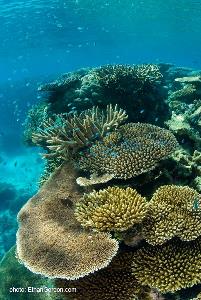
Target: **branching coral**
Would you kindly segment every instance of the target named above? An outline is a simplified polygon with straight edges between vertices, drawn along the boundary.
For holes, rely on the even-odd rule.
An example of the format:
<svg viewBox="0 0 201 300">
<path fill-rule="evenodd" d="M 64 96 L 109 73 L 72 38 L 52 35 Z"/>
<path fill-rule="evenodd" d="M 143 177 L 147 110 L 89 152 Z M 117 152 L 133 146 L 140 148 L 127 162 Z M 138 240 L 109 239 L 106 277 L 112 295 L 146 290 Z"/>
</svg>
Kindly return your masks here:
<svg viewBox="0 0 201 300">
<path fill-rule="evenodd" d="M 118 242 L 107 233 L 97 233 L 86 231 L 79 225 L 74 216 L 74 207 L 77 201 L 81 196 L 81 192 L 75 182 L 76 174 L 71 165 L 63 164 L 51 177 L 41 189 L 39 193 L 30 200 L 21 210 L 18 216 L 19 228 L 17 235 L 17 254 L 20 261 L 29 269 L 33 272 L 41 274 L 51 278 L 58 278 L 77 279 L 107 266 L 116 254 L 118 249 Z"/>
<path fill-rule="evenodd" d="M 50 106 L 45 103 L 40 103 L 38 104 L 33 106 L 29 111 L 25 120 L 24 125 L 23 123 L 24 128 L 24 132 L 23 136 L 24 142 L 28 145 L 33 145 L 32 136 L 33 133 L 37 131 L 38 127 L 42 126 L 42 124 L 48 120 L 49 116 L 49 110 L 48 112 L 49 107 Z"/>
<path fill-rule="evenodd" d="M 104 174 L 113 174 L 113 178 L 120 178 L 127 179 L 154 169 L 160 161 L 168 157 L 173 152 L 174 152 L 178 145 L 175 138 L 171 132 L 153 125 L 140 123 L 130 123 L 120 127 L 120 128 L 117 132 L 109 134 L 101 141 L 97 142 L 88 150 L 80 153 L 78 165 L 82 169 L 91 173 Z"/>
<path fill-rule="evenodd" d="M 51 151 L 44 156 L 48 157 L 56 156 L 66 159 L 68 158 L 71 152 L 88 145 L 94 140 L 102 137 L 108 132 L 117 128 L 121 123 L 127 119 L 127 116 L 125 111 L 121 109 L 120 110 L 116 104 L 113 108 L 112 105 L 108 105 L 106 111 L 101 111 L 98 107 L 94 107 L 91 109 L 83 112 L 79 114 L 64 114 L 56 116 L 54 120 L 50 118 L 34 133 L 32 139 L 35 144 L 48 148 Z"/>
<path fill-rule="evenodd" d="M 124 231 L 133 226 L 134 224 L 141 223 L 145 216 L 147 211 L 146 199 L 141 196 L 136 190 L 129 188 L 124 189 L 117 187 L 109 187 L 106 189 L 92 192 L 84 195 L 83 199 L 82 199 L 77 203 L 75 213 L 77 220 L 81 223 L 83 227 L 96 229 L 98 231 Z"/>
<path fill-rule="evenodd" d="M 162 75 L 158 66 L 157 65 L 149 64 L 146 64 L 142 65 L 108 65 L 94 69 L 92 73 L 98 82 L 105 86 L 111 87 L 115 86 L 116 87 L 121 87 L 121 86 L 125 81 L 129 81 L 131 84 L 135 85 L 139 88 L 141 86 L 146 82 L 153 82 L 161 79 Z"/>
<path fill-rule="evenodd" d="M 200 207 L 201 201 L 201 196 L 194 189 L 184 186 L 167 185 L 165 186 L 161 186 L 154 194 L 149 204 L 149 216 L 143 225 L 144 236 L 149 243 L 153 245 L 161 244 L 175 236 L 176 236 L 185 241 L 195 240 L 197 237 L 201 235 L 201 211 Z"/>
<path fill-rule="evenodd" d="M 158 290 L 163 293 L 170 292 L 174 292 L 183 288 L 190 287 L 196 284 L 201 283 L 201 275 L 200 271 L 201 267 L 201 242 L 200 238 L 194 241 L 190 242 L 183 242 L 176 240 L 172 241 L 160 246 L 152 246 L 148 245 L 138 250 L 134 253 L 133 264 L 133 274 L 142 285 L 147 285 Z"/>
<path fill-rule="evenodd" d="M 63 74 L 63 75 L 56 80 L 52 82 L 40 85 L 38 88 L 39 91 L 46 91 L 53 92 L 64 91 L 64 90 L 73 86 L 79 81 L 82 75 L 81 69 L 80 72 L 68 73 Z"/>
</svg>

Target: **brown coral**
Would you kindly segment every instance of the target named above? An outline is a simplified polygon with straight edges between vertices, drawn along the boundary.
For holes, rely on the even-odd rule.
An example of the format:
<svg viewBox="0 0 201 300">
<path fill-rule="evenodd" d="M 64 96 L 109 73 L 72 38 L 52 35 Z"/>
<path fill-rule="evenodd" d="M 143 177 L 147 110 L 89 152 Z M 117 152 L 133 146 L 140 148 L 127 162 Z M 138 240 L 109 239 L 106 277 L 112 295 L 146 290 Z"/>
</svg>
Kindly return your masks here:
<svg viewBox="0 0 201 300">
<path fill-rule="evenodd" d="M 146 214 L 147 206 L 146 199 L 141 196 L 136 190 L 129 188 L 124 189 L 117 187 L 109 187 L 106 189 L 92 192 L 84 195 L 83 199 L 79 202 L 76 205 L 75 215 L 77 219 L 82 225 L 83 227 L 95 229 L 99 231 L 124 231 L 131 227 L 135 224 L 142 222 Z"/>
<path fill-rule="evenodd" d="M 108 265 L 118 249 L 118 242 L 106 233 L 91 233 L 84 230 L 75 219 L 74 214 L 74 206 L 77 201 L 81 197 L 81 193 L 78 189 L 75 182 L 76 174 L 71 165 L 62 165 L 51 177 L 44 185 L 37 195 L 30 199 L 26 205 L 21 210 L 18 216 L 19 228 L 17 235 L 17 254 L 20 261 L 29 269 L 33 272 L 41 274 L 51 278 L 60 278 L 75 279 L 84 276 Z"/>
<path fill-rule="evenodd" d="M 201 235 L 201 210 L 200 206 L 201 200 L 201 196 L 194 189 L 184 186 L 167 185 L 165 186 L 161 186 L 154 194 L 149 204 L 149 212 L 147 220 L 143 223 L 143 234 L 146 240 L 152 245 L 161 244 L 175 236 L 179 237 L 181 240 L 188 241 L 196 239 L 197 237 Z"/>
<path fill-rule="evenodd" d="M 108 267 L 95 273 L 80 279 L 73 281 L 57 280 L 56 285 L 65 289 L 66 287 L 71 288 L 71 287 L 76 288 L 76 293 L 74 297 L 72 294 L 72 300 L 109 300 L 140 300 L 153 299 L 151 298 L 145 297 L 145 288 L 142 288 L 132 274 L 131 269 L 132 253 L 121 253 L 114 259 Z M 144 296 L 144 297 L 136 297 L 140 294 Z M 69 298 L 69 293 L 65 295 Z"/>
<path fill-rule="evenodd" d="M 151 170 L 155 168 L 160 161 L 168 157 L 177 148 L 178 144 L 173 134 L 169 131 L 150 124 L 136 123 L 130 123 L 120 127 L 120 129 L 115 133 L 108 134 L 102 141 L 97 142 L 88 150 L 79 153 L 78 164 L 80 168 L 91 173 L 106 174 L 112 174 L 114 178 L 120 178 L 127 179 Z"/>
<path fill-rule="evenodd" d="M 105 111 L 101 110 L 97 107 L 94 107 L 79 114 L 63 114 L 55 116 L 55 119 L 51 118 L 44 122 L 33 135 L 32 138 L 33 143 L 46 148 L 50 151 L 43 156 L 48 157 L 61 157 L 68 160 L 70 153 L 88 145 L 91 142 L 96 139 L 101 138 L 108 132 L 118 127 L 121 123 L 127 119 L 126 112 L 116 106 L 108 105 Z"/>
<path fill-rule="evenodd" d="M 157 246 L 152 246 L 148 245 L 138 250 L 134 253 L 133 264 L 133 274 L 142 285 L 147 285 L 158 290 L 163 293 L 170 292 L 174 292 L 183 288 L 191 287 L 196 284 L 201 283 L 201 275 L 200 271 L 201 267 L 201 239 L 196 240 L 191 242 L 184 242 L 177 240 L 173 240 L 163 245 Z"/>
</svg>

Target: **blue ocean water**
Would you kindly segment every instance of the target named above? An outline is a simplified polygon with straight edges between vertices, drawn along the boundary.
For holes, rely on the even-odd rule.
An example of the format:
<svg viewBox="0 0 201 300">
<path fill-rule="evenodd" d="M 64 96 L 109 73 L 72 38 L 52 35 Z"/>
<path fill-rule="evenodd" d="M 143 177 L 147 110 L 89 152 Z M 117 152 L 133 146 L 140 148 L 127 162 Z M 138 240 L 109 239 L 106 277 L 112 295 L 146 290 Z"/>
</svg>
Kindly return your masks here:
<svg viewBox="0 0 201 300">
<path fill-rule="evenodd" d="M 118 64 L 127 63 L 131 64 L 164 62 L 195 69 L 201 69 L 201 0 L 146 0 L 142 1 L 132 0 L 30 0 L 24 1 L 0 0 L 0 38 L 1 42 L 0 53 L 0 188 L 0 258 L 15 241 L 16 223 L 15 218 L 18 211 L 24 202 L 38 190 L 37 182 L 43 168 L 43 161 L 38 155 L 39 150 L 34 148 L 28 148 L 23 145 L 22 138 L 23 125 L 28 109 L 41 98 L 36 89 L 41 83 L 56 78 L 59 74 L 85 67 L 90 67 L 114 63 Z"/>
</svg>

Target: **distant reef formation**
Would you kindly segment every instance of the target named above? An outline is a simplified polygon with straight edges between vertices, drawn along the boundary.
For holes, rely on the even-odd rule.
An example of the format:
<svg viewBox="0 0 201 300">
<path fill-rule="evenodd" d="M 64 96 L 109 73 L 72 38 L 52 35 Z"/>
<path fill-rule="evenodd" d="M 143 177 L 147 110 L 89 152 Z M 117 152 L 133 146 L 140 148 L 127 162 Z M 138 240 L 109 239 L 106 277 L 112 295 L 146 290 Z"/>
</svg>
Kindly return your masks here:
<svg viewBox="0 0 201 300">
<path fill-rule="evenodd" d="M 45 285 L 52 287 L 51 293 L 42 293 L 38 299 L 81 300 L 189 300 L 200 299 L 201 291 L 201 148 L 200 140 L 201 120 L 201 72 L 162 63 L 161 64 L 125 65 L 108 65 L 65 74 L 55 81 L 41 85 L 39 89 L 43 96 L 43 100 L 29 111 L 25 124 L 24 140 L 27 144 L 41 147 L 46 166 L 40 181 L 40 190 L 21 209 L 18 215 L 18 227 L 16 248 L 11 250 L 3 260 L 0 267 L 6 279 L 6 284 L 14 286 L 15 268 L 19 275 L 16 285 Z M 3 288 L 2 295 L 7 292 Z M 12 261 L 12 271 L 9 265 Z"/>
</svg>

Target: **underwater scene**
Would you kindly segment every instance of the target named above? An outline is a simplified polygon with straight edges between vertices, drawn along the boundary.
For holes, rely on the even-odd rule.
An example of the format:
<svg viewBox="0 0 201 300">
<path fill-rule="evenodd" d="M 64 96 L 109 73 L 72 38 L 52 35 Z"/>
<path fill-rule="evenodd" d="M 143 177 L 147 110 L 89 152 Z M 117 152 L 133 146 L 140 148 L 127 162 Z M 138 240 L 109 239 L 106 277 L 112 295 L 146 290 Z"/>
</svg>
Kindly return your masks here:
<svg viewBox="0 0 201 300">
<path fill-rule="evenodd" d="M 0 34 L 1 38 L 0 57 L 0 229 L 0 300 L 201 300 L 201 0 L 20 0 L 0 0 Z"/>
</svg>

